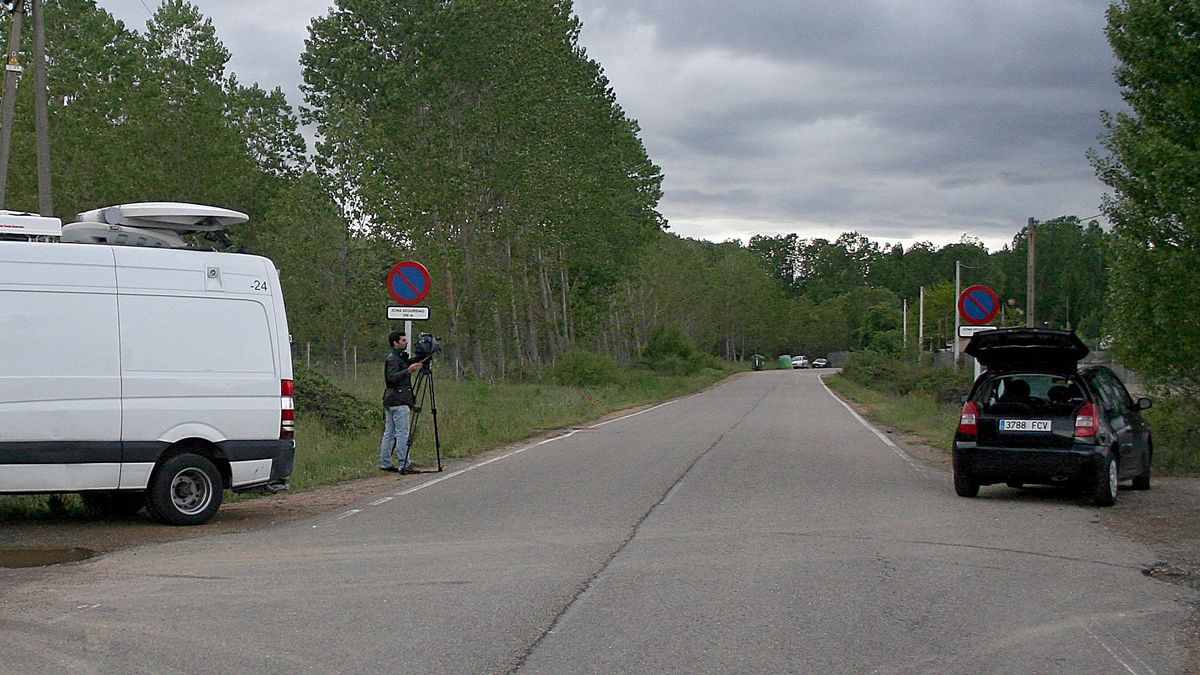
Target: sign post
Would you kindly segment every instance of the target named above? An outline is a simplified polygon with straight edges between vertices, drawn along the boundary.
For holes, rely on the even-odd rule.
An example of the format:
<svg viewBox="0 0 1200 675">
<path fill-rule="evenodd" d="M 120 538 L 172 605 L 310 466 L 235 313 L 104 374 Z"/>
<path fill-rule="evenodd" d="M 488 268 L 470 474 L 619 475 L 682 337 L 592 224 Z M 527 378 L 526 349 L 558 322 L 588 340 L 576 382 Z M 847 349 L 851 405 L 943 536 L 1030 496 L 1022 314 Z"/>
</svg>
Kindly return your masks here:
<svg viewBox="0 0 1200 675">
<path fill-rule="evenodd" d="M 994 320 L 1000 311 L 1002 305 L 997 295 L 991 288 L 981 285 L 973 285 L 964 290 L 958 300 L 959 317 L 973 325 L 957 327 L 956 348 L 962 339 L 971 337 L 974 333 L 993 329 L 988 325 Z M 974 366 L 974 374 L 976 380 L 981 373 L 981 366 L 976 360 Z"/>
<path fill-rule="evenodd" d="M 409 340 L 409 356 L 413 354 L 412 320 L 427 320 L 429 315 L 429 308 L 416 306 L 428 296 L 431 288 L 431 277 L 426 267 L 419 262 L 410 260 L 398 263 L 389 272 L 386 283 L 389 294 L 404 307 L 388 307 L 388 319 L 405 319 L 405 334 Z"/>
</svg>

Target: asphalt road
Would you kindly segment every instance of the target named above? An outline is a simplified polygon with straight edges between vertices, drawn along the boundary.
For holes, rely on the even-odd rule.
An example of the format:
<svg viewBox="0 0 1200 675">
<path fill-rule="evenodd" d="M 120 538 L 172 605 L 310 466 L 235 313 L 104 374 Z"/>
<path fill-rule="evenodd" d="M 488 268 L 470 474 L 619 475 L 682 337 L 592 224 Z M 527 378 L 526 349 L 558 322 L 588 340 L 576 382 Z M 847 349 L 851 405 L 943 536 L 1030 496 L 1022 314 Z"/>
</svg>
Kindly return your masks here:
<svg viewBox="0 0 1200 675">
<path fill-rule="evenodd" d="M 466 673 L 761 672 L 1016 673 L 1061 672 L 1160 674 L 1183 671 L 1185 655 L 1173 635 L 1190 614 L 1196 593 L 1143 576 L 1152 553 L 1097 526 L 1094 510 L 1054 495 L 987 488 L 975 501 L 955 497 L 947 474 L 919 465 L 885 442 L 824 389 L 815 371 L 769 371 L 747 375 L 708 392 L 499 454 L 460 472 L 397 478 L 396 489 L 338 513 L 265 530 L 139 547 L 78 564 L 28 570 L 0 570 L 0 672 L 357 672 Z"/>
</svg>

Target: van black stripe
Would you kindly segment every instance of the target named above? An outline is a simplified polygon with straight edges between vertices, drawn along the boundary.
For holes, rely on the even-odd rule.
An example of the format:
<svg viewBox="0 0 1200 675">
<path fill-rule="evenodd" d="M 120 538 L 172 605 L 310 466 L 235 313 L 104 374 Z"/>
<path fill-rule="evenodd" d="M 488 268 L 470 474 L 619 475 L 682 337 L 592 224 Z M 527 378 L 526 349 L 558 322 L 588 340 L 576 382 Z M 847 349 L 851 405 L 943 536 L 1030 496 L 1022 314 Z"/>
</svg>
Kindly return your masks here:
<svg viewBox="0 0 1200 675">
<path fill-rule="evenodd" d="M 0 442 L 0 464 L 63 464 L 139 462 L 156 462 L 169 447 L 168 443 L 156 441 L 142 442 L 50 441 L 22 442 Z M 224 441 L 216 444 L 221 453 L 230 461 L 242 461 L 272 459 L 285 455 L 293 447 L 292 441 L 273 440 L 249 440 Z"/>
</svg>

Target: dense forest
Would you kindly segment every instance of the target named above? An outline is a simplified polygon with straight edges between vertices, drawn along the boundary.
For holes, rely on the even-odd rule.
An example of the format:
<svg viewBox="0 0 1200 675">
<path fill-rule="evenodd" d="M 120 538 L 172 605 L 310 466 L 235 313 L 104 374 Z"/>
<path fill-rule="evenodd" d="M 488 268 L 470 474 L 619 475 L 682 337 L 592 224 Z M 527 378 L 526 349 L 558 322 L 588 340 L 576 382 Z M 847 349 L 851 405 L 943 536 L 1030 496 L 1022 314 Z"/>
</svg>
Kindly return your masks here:
<svg viewBox="0 0 1200 675">
<path fill-rule="evenodd" d="M 453 373 L 496 380 L 532 373 L 579 348 L 635 362 L 655 329 L 676 326 L 700 348 L 730 360 L 754 353 L 809 353 L 866 349 L 895 354 L 940 348 L 953 332 L 955 265 L 961 262 L 964 285 L 982 282 L 1002 295 L 1007 324 L 1024 324 L 1028 231 L 1017 231 L 1009 245 L 994 253 L 970 237 L 948 246 L 883 244 L 851 232 L 831 241 L 792 234 L 716 243 L 677 237 L 657 209 L 663 179 L 600 67 L 579 44 L 580 25 L 569 0 L 339 0 L 326 15 L 313 20 L 302 59 L 305 105 L 292 110 L 282 92 L 241 83 L 226 68 L 230 56 L 209 20 L 185 0 L 165 0 L 142 31 L 128 28 L 90 0 L 46 0 L 54 206 L 65 222 L 79 211 L 109 204 L 153 200 L 202 202 L 245 211 L 252 221 L 234 232 L 239 248 L 271 257 L 280 268 L 295 341 L 332 356 L 359 345 L 380 351 L 387 331 L 385 277 L 392 264 L 409 258 L 423 262 L 432 272 L 431 320 L 419 326 L 442 337 Z M 1094 344 L 1121 322 L 1108 299 L 1115 236 L 1119 256 L 1137 249 L 1136 240 L 1067 215 L 1037 224 L 1037 323 L 1075 329 Z M 7 209 L 37 210 L 31 86 L 19 90 Z M 1124 181 L 1118 156 L 1096 159 L 1102 178 Z M 1112 120 L 1111 147 L 1120 146 L 1126 134 L 1128 116 Z M 917 298 L 925 291 L 925 344 L 918 345 Z M 306 147 L 301 124 L 316 128 L 316 147 Z"/>
</svg>

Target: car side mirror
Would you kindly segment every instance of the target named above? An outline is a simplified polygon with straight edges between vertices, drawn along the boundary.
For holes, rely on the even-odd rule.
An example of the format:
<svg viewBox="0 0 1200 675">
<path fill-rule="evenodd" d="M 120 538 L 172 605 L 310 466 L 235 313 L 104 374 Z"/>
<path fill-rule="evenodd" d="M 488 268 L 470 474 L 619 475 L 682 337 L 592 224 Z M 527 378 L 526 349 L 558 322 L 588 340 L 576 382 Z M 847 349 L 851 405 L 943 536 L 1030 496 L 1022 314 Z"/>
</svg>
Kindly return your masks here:
<svg viewBox="0 0 1200 675">
<path fill-rule="evenodd" d="M 1146 410 L 1152 408 L 1152 400 L 1144 397 L 1137 400 L 1137 408 L 1140 410 Z"/>
</svg>

